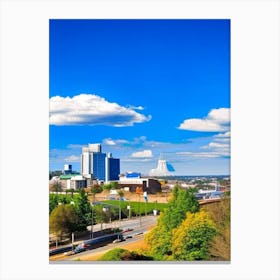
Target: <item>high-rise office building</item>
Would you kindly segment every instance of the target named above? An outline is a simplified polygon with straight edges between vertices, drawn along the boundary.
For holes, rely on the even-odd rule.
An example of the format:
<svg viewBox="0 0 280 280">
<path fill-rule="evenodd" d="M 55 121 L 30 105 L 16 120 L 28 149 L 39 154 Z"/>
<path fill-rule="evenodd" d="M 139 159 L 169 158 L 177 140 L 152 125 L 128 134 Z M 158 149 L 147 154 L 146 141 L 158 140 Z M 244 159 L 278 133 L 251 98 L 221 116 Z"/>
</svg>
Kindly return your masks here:
<svg viewBox="0 0 280 280">
<path fill-rule="evenodd" d="M 105 179 L 105 165 L 106 155 L 107 154 L 99 152 L 101 153 L 93 153 L 92 158 L 92 174 L 94 178 L 104 181 Z"/>
<path fill-rule="evenodd" d="M 120 163 L 119 159 L 113 158 L 110 152 L 106 157 L 106 153 L 102 153 L 101 144 L 90 144 L 86 147 L 83 147 L 81 157 L 81 174 L 88 178 L 93 178 L 104 181 L 118 180 L 118 178 L 120 171 Z"/>
<path fill-rule="evenodd" d="M 105 177 L 106 182 L 110 181 L 119 180 L 120 168 L 120 160 L 116 158 L 113 158 L 111 153 L 108 153 L 106 157 L 106 162 L 105 166 L 106 172 L 106 179 Z"/>
</svg>

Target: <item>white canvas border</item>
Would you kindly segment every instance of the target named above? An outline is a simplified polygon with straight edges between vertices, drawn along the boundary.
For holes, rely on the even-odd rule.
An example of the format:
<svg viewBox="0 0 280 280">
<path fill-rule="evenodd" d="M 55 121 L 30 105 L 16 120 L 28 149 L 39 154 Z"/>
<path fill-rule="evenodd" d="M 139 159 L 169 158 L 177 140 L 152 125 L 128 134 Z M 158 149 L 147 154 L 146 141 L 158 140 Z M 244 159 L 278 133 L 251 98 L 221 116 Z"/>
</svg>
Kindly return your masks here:
<svg viewBox="0 0 280 280">
<path fill-rule="evenodd" d="M 125 279 L 141 279 L 145 278 L 164 279 L 275 279 L 280 279 L 279 267 L 279 144 L 279 1 L 103 1 L 25 1 L 1 0 L 1 7 L 1 205 L 1 228 L 0 273 L 1 279 Z M 232 128 L 232 158 L 231 165 L 232 187 L 232 260 L 230 265 L 197 265 L 172 265 L 48 265 L 48 189 L 46 183 L 48 178 L 48 23 L 49 18 L 231 18 L 232 62 L 231 88 Z M 35 234 L 29 234 L 32 228 Z"/>
</svg>

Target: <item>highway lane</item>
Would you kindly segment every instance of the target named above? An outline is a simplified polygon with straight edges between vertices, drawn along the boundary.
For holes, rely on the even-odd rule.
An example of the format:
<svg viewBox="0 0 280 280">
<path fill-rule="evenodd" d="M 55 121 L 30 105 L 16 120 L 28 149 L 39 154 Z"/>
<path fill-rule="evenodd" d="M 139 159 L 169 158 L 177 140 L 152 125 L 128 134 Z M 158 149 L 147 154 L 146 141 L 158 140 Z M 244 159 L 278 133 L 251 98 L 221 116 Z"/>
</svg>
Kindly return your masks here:
<svg viewBox="0 0 280 280">
<path fill-rule="evenodd" d="M 97 248 L 69 256 L 65 254 L 60 254 L 53 256 L 49 257 L 50 262 L 55 261 L 68 261 L 75 260 L 81 257 L 94 254 L 96 253 L 105 252 L 114 248 L 119 247 L 124 244 L 129 244 L 140 240 L 144 238 L 143 234 L 150 230 L 151 227 L 156 224 L 158 216 L 142 216 L 140 224 L 139 218 L 129 219 L 131 220 L 125 220 L 121 221 L 120 228 L 125 229 L 130 228 L 134 230 L 123 233 L 123 237 L 129 236 L 133 237 L 124 241 L 115 244 L 111 243 L 105 246 Z M 99 225 L 94 227 L 96 231 L 97 227 L 99 231 Z M 108 227 L 112 227 L 113 225 L 107 224 Z"/>
<path fill-rule="evenodd" d="M 103 223 L 102 225 L 102 229 L 111 228 L 116 228 L 118 227 L 122 229 L 127 228 L 141 228 L 141 227 L 155 224 L 158 217 L 159 216 L 154 216 L 150 215 L 148 216 L 134 217 L 130 219 L 127 219 L 119 221 L 117 220 L 110 223 Z M 101 224 L 97 224 L 93 226 L 93 232 L 98 231 L 101 229 Z M 91 226 L 86 227 L 89 231 L 91 230 Z"/>
<path fill-rule="evenodd" d="M 104 246 L 103 246 L 90 250 L 73 255 L 59 254 L 50 257 L 50 262 L 61 261 L 74 261 L 84 257 L 90 256 L 101 253 L 104 253 L 110 250 L 118 247 L 122 247 L 124 245 L 130 244 L 144 239 L 144 232 L 140 233 L 137 233 L 131 232 L 131 235 L 133 235 L 133 237 L 121 242 L 113 244 L 112 242 Z"/>
<path fill-rule="evenodd" d="M 125 245 L 133 243 L 140 240 L 143 240 L 144 236 L 143 232 L 142 234 L 133 237 L 133 238 L 117 243 L 111 243 L 105 246 L 83 252 L 69 257 L 68 259 L 67 256 L 64 260 L 70 261 L 74 261 L 79 259 L 80 258 L 95 254 L 104 253 L 115 248 L 120 247 L 123 245 Z"/>
</svg>

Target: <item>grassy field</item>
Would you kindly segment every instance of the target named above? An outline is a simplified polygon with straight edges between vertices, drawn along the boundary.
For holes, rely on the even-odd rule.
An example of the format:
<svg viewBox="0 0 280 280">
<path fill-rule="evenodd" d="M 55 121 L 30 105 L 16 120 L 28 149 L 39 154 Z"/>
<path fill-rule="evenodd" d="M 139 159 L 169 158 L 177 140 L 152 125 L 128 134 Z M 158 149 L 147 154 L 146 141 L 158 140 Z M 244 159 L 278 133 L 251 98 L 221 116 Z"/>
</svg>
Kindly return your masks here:
<svg viewBox="0 0 280 280">
<path fill-rule="evenodd" d="M 147 214 L 152 214 L 153 212 L 153 210 L 157 210 L 159 214 L 165 208 L 169 205 L 165 203 L 148 202 L 144 202 L 126 201 L 110 200 L 104 200 L 106 201 L 102 201 L 102 202 L 119 207 L 120 204 L 121 206 L 122 212 L 126 215 L 130 214 L 129 213 L 129 209 L 128 211 L 127 206 L 130 206 L 131 212 L 131 216 L 134 216 L 139 214 L 140 212 L 143 216 L 147 211 Z"/>
</svg>

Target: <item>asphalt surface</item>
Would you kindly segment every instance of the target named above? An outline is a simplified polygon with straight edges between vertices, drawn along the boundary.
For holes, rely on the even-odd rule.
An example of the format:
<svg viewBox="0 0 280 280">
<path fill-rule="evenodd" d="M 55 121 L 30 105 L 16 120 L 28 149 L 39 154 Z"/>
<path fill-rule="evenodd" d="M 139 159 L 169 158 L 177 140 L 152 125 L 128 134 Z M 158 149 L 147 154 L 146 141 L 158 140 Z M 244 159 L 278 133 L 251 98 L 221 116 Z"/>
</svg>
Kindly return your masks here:
<svg viewBox="0 0 280 280">
<path fill-rule="evenodd" d="M 118 227 L 124 230 L 129 228 L 130 229 L 134 229 L 123 233 L 124 237 L 130 236 L 133 238 L 129 238 L 122 242 L 116 243 L 115 244 L 111 243 L 107 245 L 97 248 L 83 252 L 73 255 L 67 255 L 67 253 L 63 253 L 55 255 L 50 257 L 50 261 L 68 261 L 75 260 L 81 257 L 105 251 L 118 247 L 122 244 L 128 244 L 143 239 L 143 234 L 149 230 L 151 226 L 156 224 L 158 216 L 142 216 L 141 218 L 137 217 L 132 219 L 112 222 L 113 223 L 102 224 L 102 229 Z M 101 223 L 93 226 L 93 231 L 99 231 L 101 227 Z M 87 227 L 90 231 L 91 226 Z"/>
</svg>

